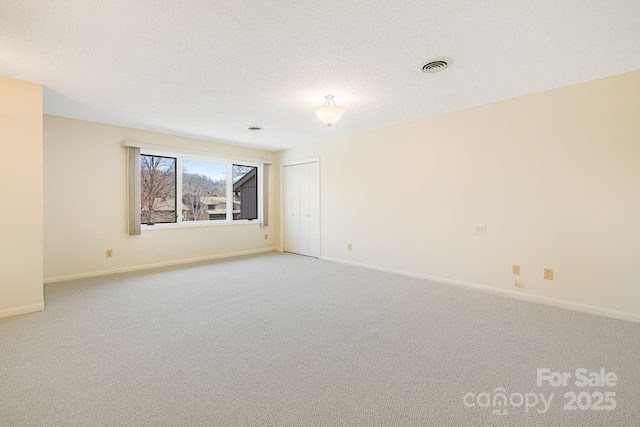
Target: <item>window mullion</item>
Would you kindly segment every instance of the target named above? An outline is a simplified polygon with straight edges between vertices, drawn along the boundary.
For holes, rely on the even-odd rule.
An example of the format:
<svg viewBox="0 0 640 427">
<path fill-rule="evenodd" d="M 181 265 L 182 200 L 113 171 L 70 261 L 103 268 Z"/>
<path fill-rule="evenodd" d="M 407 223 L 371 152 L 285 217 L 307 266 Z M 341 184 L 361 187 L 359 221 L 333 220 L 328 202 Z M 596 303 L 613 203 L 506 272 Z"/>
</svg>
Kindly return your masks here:
<svg viewBox="0 0 640 427">
<path fill-rule="evenodd" d="M 182 159 L 180 156 L 176 156 L 176 193 L 175 197 L 176 205 L 176 224 L 181 225 L 183 217 L 182 205 L 183 207 L 182 198 Z"/>
</svg>

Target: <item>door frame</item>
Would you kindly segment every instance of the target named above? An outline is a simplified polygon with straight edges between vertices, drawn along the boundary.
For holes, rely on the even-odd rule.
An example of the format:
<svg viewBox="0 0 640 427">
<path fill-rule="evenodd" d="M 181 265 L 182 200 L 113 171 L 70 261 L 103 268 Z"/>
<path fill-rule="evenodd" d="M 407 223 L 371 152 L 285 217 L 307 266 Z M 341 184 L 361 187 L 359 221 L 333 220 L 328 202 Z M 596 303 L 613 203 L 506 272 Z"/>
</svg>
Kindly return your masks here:
<svg viewBox="0 0 640 427">
<path fill-rule="evenodd" d="M 284 253 L 284 200 L 285 196 L 284 189 L 284 167 L 293 166 L 311 163 L 318 163 L 318 198 L 317 202 L 318 210 L 317 214 L 318 218 L 318 259 L 320 259 L 322 255 L 321 248 L 322 248 L 321 237 L 322 233 L 321 232 L 322 227 L 321 214 L 322 209 L 321 202 L 321 190 L 322 186 L 321 181 L 321 162 L 320 157 L 313 157 L 300 160 L 287 161 L 280 164 L 280 244 L 279 251 Z"/>
</svg>

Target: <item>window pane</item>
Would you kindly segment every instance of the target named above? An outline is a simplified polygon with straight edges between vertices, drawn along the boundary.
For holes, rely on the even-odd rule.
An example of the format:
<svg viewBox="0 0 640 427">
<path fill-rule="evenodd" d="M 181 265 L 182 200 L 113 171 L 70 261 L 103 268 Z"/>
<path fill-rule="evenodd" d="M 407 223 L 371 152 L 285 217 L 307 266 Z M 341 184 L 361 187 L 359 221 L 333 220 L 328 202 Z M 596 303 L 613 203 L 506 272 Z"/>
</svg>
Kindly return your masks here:
<svg viewBox="0 0 640 427">
<path fill-rule="evenodd" d="M 233 220 L 244 219 L 258 219 L 258 196 L 257 187 L 258 183 L 257 176 L 257 167 L 233 164 L 233 190 L 234 194 L 233 201 L 234 205 L 233 214 Z"/>
<path fill-rule="evenodd" d="M 176 158 L 147 155 L 140 155 L 141 183 L 141 224 L 166 223 L 176 223 Z"/>
<path fill-rule="evenodd" d="M 182 218 L 183 221 L 193 221 L 226 220 L 227 199 L 226 198 L 226 178 L 227 168 L 226 164 L 184 160 L 182 164 L 182 201 L 185 207 Z"/>
</svg>

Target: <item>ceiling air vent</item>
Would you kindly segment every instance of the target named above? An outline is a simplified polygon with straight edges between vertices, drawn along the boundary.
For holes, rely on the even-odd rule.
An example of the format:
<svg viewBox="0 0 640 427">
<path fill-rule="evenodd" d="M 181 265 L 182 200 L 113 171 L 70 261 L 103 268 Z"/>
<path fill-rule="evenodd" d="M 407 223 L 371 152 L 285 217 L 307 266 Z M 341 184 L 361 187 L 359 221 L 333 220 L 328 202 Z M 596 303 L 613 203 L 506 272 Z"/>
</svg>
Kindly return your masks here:
<svg viewBox="0 0 640 427">
<path fill-rule="evenodd" d="M 428 61 L 422 65 L 422 72 L 427 73 L 434 74 L 443 71 L 449 67 L 453 62 L 452 58 L 442 57 L 438 57 L 440 58 L 435 58 Z"/>
</svg>

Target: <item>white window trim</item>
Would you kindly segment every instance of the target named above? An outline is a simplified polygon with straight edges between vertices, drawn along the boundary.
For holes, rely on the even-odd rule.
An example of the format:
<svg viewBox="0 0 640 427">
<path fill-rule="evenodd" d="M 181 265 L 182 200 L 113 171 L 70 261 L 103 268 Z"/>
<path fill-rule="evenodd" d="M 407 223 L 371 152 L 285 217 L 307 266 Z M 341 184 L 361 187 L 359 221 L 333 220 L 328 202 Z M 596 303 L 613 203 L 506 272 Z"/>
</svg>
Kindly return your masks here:
<svg viewBox="0 0 640 427">
<path fill-rule="evenodd" d="M 139 142 L 135 141 L 126 140 L 122 142 L 122 147 L 136 147 L 142 150 L 151 150 L 165 153 L 166 154 L 177 154 L 202 157 L 210 159 L 213 158 L 223 159 L 226 161 L 232 161 L 249 162 L 272 165 L 273 161 L 266 159 L 254 158 L 217 153 L 203 150 L 198 150 L 174 147 L 164 145 Z"/>
<path fill-rule="evenodd" d="M 197 150 L 182 149 L 152 144 L 141 143 L 130 141 L 123 141 L 122 147 L 135 147 L 140 148 L 140 155 L 147 155 L 176 158 L 176 210 L 180 209 L 180 213 L 176 212 L 176 223 L 158 223 L 153 225 L 141 224 L 139 229 L 143 232 L 157 230 L 162 230 L 182 228 L 212 227 L 227 226 L 256 225 L 264 226 L 264 208 L 263 197 L 264 185 L 262 177 L 263 165 L 272 165 L 271 161 L 226 155 Z M 227 203 L 227 219 L 223 220 L 195 221 L 182 221 L 181 198 L 178 197 L 181 192 L 182 184 L 182 160 L 201 161 L 215 163 L 222 163 L 227 165 L 227 178 L 227 194 L 233 194 L 233 177 L 232 168 L 234 163 L 258 168 L 256 174 L 259 180 L 258 185 L 258 203 L 257 218 L 252 220 L 246 219 L 233 219 L 233 203 Z"/>
</svg>

